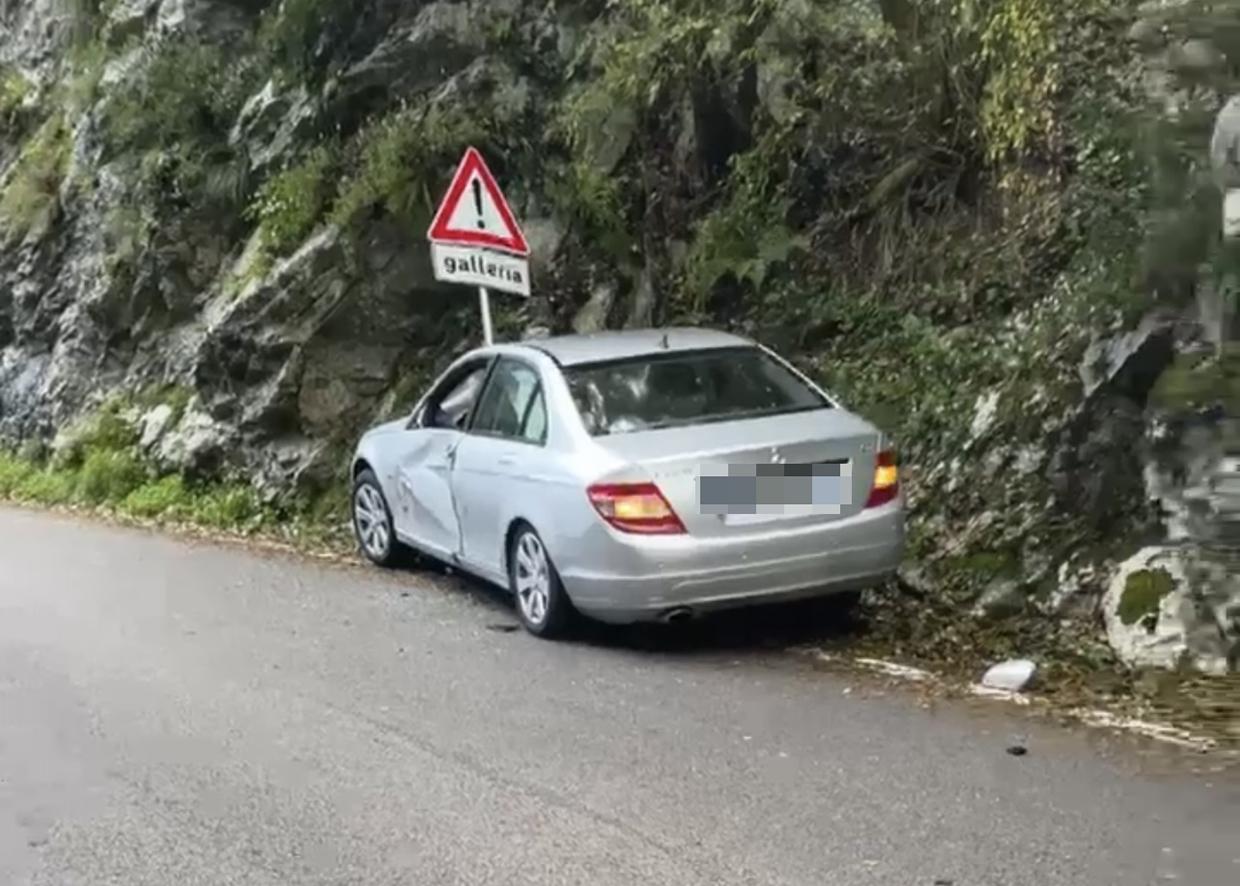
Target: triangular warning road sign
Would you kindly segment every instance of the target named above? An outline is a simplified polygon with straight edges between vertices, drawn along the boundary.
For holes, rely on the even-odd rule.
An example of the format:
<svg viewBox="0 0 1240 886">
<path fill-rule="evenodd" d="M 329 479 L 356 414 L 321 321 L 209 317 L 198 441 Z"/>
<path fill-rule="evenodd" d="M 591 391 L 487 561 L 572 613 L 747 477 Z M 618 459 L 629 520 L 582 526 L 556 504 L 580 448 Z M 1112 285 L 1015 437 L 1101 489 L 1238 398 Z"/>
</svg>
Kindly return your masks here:
<svg viewBox="0 0 1240 886">
<path fill-rule="evenodd" d="M 431 242 L 447 245 L 485 247 L 523 256 L 529 256 L 529 246 L 503 194 L 479 152 L 470 146 L 466 152 L 428 231 L 428 238 Z"/>
</svg>

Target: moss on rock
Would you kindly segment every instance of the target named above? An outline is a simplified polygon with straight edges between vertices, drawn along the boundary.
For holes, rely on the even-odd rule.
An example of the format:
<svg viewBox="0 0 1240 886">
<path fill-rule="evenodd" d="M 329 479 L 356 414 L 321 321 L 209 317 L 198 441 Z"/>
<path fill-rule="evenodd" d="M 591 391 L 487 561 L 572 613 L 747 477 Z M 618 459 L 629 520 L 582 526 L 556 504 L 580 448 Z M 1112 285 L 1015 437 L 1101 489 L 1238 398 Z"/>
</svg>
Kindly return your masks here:
<svg viewBox="0 0 1240 886">
<path fill-rule="evenodd" d="M 70 156 L 70 133 L 68 123 L 63 114 L 55 113 L 45 121 L 24 146 L 18 158 L 16 168 L 0 195 L 0 234 L 17 239 L 36 233 L 50 225 L 59 207 L 60 192 L 68 167 Z"/>
<path fill-rule="evenodd" d="M 32 92 L 32 84 L 21 72 L 11 67 L 0 65 L 0 138 L 4 137 L 17 128 L 18 118 L 25 103 Z"/>
<path fill-rule="evenodd" d="M 1221 407 L 1227 415 L 1240 416 L 1240 344 L 1228 343 L 1219 354 L 1199 352 L 1179 356 L 1174 363 L 1160 378 L 1151 396 L 1151 403 L 1169 413 L 1194 412 L 1206 408 Z"/>
<path fill-rule="evenodd" d="M 1122 624 L 1129 627 L 1155 616 L 1163 599 L 1175 590 L 1175 580 L 1165 569 L 1158 568 L 1138 571 L 1131 574 L 1128 578 L 1118 606 L 1118 615 Z"/>
</svg>

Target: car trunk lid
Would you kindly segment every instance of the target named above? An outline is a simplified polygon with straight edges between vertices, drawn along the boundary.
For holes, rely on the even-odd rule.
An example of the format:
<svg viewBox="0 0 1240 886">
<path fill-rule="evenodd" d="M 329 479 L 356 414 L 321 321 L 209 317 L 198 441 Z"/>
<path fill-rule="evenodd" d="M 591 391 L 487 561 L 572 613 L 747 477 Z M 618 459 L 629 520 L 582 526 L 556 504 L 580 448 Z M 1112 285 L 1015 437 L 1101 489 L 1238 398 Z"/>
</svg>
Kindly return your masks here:
<svg viewBox="0 0 1240 886">
<path fill-rule="evenodd" d="M 595 443 L 626 464 L 622 470 L 611 472 L 610 480 L 648 480 L 655 483 L 690 534 L 706 537 L 738 536 L 844 519 L 862 511 L 870 491 L 880 441 L 878 432 L 865 421 L 841 409 L 823 409 L 767 417 L 634 432 L 596 438 Z"/>
</svg>

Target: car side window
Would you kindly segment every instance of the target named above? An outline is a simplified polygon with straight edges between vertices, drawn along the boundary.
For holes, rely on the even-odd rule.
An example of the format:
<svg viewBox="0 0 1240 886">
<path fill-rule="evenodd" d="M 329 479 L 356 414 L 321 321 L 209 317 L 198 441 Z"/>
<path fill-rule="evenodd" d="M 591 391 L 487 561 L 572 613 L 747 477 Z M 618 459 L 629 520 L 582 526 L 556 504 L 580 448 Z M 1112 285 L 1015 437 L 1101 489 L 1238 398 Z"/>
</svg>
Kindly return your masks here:
<svg viewBox="0 0 1240 886">
<path fill-rule="evenodd" d="M 525 364 L 512 360 L 504 359 L 498 364 L 479 401 L 476 417 L 471 430 L 480 434 L 539 442 L 543 441 L 537 437 L 531 439 L 524 432 L 535 397 L 541 399 L 540 379 L 536 371 Z M 545 431 L 545 410 L 543 420 Z"/>
<path fill-rule="evenodd" d="M 520 436 L 525 441 L 540 445 L 545 444 L 547 433 L 547 416 L 544 396 L 540 385 L 534 393 L 526 413 Z"/>
<path fill-rule="evenodd" d="M 448 380 L 443 388 L 433 394 L 426 407 L 425 417 L 427 426 L 463 430 L 471 411 L 477 400 L 478 393 L 487 371 L 487 364 L 482 364 L 468 370 L 464 376 L 454 380 Z"/>
</svg>

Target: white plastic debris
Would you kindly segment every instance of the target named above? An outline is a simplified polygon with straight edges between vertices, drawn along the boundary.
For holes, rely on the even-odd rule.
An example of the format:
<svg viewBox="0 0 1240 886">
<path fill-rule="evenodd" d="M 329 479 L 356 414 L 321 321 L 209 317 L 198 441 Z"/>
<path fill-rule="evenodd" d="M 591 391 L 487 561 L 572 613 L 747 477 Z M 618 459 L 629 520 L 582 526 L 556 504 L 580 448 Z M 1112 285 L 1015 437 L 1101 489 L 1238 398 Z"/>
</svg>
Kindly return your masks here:
<svg viewBox="0 0 1240 886">
<path fill-rule="evenodd" d="M 982 679 L 982 686 L 991 689 L 1019 692 L 1026 688 L 1032 680 L 1036 671 L 1036 664 L 1030 660 L 1020 659 L 1003 662 L 989 669 Z"/>
</svg>

